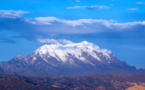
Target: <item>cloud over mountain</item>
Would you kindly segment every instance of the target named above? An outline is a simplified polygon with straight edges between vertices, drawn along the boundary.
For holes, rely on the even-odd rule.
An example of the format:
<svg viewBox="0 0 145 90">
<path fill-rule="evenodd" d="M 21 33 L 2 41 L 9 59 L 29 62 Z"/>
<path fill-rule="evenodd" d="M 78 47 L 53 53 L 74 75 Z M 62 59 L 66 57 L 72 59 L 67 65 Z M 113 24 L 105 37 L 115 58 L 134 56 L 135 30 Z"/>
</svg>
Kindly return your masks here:
<svg viewBox="0 0 145 90">
<path fill-rule="evenodd" d="M 57 43 L 66 44 L 70 44 L 74 42 L 64 39 L 60 39 L 54 40 L 56 39 L 43 38 L 45 39 L 37 39 L 38 42 L 45 43 L 55 43 L 53 44 Z"/>
<path fill-rule="evenodd" d="M 58 35 L 64 34 L 65 35 L 69 35 L 76 34 L 74 35 L 81 34 L 87 34 L 96 33 L 103 32 L 101 33 L 110 32 L 114 32 L 131 31 L 144 30 L 145 26 L 145 21 L 138 21 L 123 23 L 119 23 L 114 20 L 93 19 L 84 19 L 70 20 L 62 19 L 55 17 L 45 17 L 27 18 L 23 18 L 21 15 L 28 13 L 27 11 L 7 11 L 1 10 L 0 15 L 0 31 L 3 32 L 5 31 L 17 33 L 17 35 L 13 35 L 18 38 L 23 38 L 31 40 L 35 40 L 43 38 L 47 38 L 49 36 L 53 34 Z M 1 41 L 3 41 L 2 39 Z M 12 18 L 13 17 L 15 18 Z"/>
</svg>

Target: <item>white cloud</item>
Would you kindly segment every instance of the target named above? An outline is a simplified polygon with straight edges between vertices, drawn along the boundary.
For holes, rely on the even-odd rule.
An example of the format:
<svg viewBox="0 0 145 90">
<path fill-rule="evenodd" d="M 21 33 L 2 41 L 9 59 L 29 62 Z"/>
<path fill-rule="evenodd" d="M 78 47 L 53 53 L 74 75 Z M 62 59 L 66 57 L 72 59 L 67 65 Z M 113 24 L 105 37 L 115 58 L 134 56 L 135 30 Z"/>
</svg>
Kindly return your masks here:
<svg viewBox="0 0 145 90">
<path fill-rule="evenodd" d="M 136 11 L 140 9 L 136 8 L 127 8 L 127 10 L 129 10 Z"/>
<path fill-rule="evenodd" d="M 139 21 L 123 23 L 118 23 L 114 20 L 110 20 L 94 19 L 85 19 L 71 20 L 67 20 L 61 19 L 54 17 L 41 17 L 41 19 L 38 19 L 34 18 L 33 20 L 31 19 L 33 22 L 33 24 L 42 26 L 45 25 L 45 28 L 40 30 L 42 31 L 40 32 L 46 33 L 57 34 L 80 34 L 91 33 L 102 32 L 115 31 L 119 31 L 134 30 L 134 27 L 136 27 L 140 25 L 141 26 L 145 26 L 145 21 Z M 32 23 L 31 21 L 30 23 Z"/>
<path fill-rule="evenodd" d="M 80 0 L 76 0 L 76 2 L 80 2 Z"/>
<path fill-rule="evenodd" d="M 63 44 L 67 44 L 74 43 L 72 41 L 64 39 L 57 39 L 59 40 L 54 39 L 44 38 L 42 39 L 37 39 L 38 42 L 43 43 L 50 43 L 57 44 L 55 43 L 59 44 L 59 43 Z"/>
<path fill-rule="evenodd" d="M 51 25 L 52 22 L 59 21 L 59 19 L 55 17 L 36 17 L 38 18 L 31 19 L 27 19 L 27 21 L 32 23 L 33 24 L 41 24 L 39 25 L 44 24 Z"/>
<path fill-rule="evenodd" d="M 109 26 L 109 23 L 114 21 L 110 20 L 111 21 L 103 20 L 99 19 L 101 20 L 89 19 L 79 19 L 77 20 L 62 20 L 62 22 L 68 24 L 66 25 L 75 26 L 73 27 L 77 26 L 90 25 L 96 23 L 101 23 L 107 26 Z"/>
<path fill-rule="evenodd" d="M 104 25 L 109 27 L 110 25 L 109 24 L 115 21 L 113 20 L 107 20 L 97 19 L 99 20 L 95 19 L 85 19 L 71 20 L 67 20 L 61 19 L 54 17 L 37 17 L 39 18 L 29 19 L 27 21 L 33 24 L 48 25 L 52 25 L 52 23 L 57 22 L 71 26 L 74 26 L 72 27 L 87 25 L 87 24 L 90 25 L 96 23 L 102 23 Z"/>
<path fill-rule="evenodd" d="M 6 19 L 1 16 L 0 17 L 0 31 L 1 31 L 5 30 L 14 32 L 19 34 L 17 36 L 29 39 L 37 39 L 38 37 L 45 38 L 47 37 L 45 36 L 55 35 L 66 35 L 75 34 L 73 35 L 80 34 L 86 34 L 102 32 L 114 32 L 134 30 L 144 30 L 145 26 L 145 21 L 140 21 L 121 23 L 117 22 L 114 20 L 93 19 L 84 19 L 70 20 L 62 19 L 55 17 L 45 17 L 27 18 L 21 18 L 17 19 L 17 17 L 15 18 L 10 18 L 12 17 L 6 18 Z M 44 39 L 39 42 L 55 42 L 55 40 L 44 40 Z M 21 14 L 23 13 L 19 13 L 18 16 Z M 62 40 L 65 42 L 67 41 Z M 14 15 L 17 16 L 17 15 L 18 14 Z M 50 36 L 52 37 L 54 36 Z"/>
<path fill-rule="evenodd" d="M 38 42 L 43 43 L 56 43 L 58 42 L 54 39 L 37 39 Z"/>
<path fill-rule="evenodd" d="M 23 38 L 30 40 L 36 40 L 42 43 L 55 43 L 60 42 L 65 44 L 66 43 L 71 43 L 73 42 L 63 39 L 56 39 L 58 40 L 53 39 L 49 39 L 45 38 L 51 36 L 52 38 L 56 36 L 57 38 L 62 35 L 66 36 L 88 34 L 94 34 L 100 32 L 104 32 L 102 33 L 109 32 L 117 32 L 117 33 L 125 31 L 130 31 L 139 32 L 145 30 L 145 21 L 136 21 L 132 22 L 120 23 L 114 20 L 93 19 L 82 19 L 72 20 L 62 19 L 55 17 L 44 17 L 28 18 L 24 18 L 20 16 L 25 13 L 23 12 L 15 12 L 14 15 L 12 14 L 9 15 L 12 15 L 13 16 L 9 17 L 5 18 L 1 13 L 0 18 L 0 32 L 7 31 L 9 32 L 10 31 L 17 34 L 18 35 L 12 35 L 12 37 Z M 0 41 L 5 42 L 14 42 L 12 41 L 7 39 L 1 35 L 0 36 Z M 4 14 L 7 16 L 8 14 Z M 54 34 L 55 36 L 53 36 Z M 2 13 L 2 10 L 1 11 Z M 19 18 L 20 17 L 22 18 Z"/>
<path fill-rule="evenodd" d="M 79 6 L 76 6 L 72 7 L 67 7 L 67 9 L 78 9 L 82 7 Z"/>
<path fill-rule="evenodd" d="M 84 8 L 89 9 L 94 9 L 98 10 L 103 9 L 108 9 L 110 7 L 104 6 L 99 6 L 93 5 L 95 6 L 84 6 Z"/>
<path fill-rule="evenodd" d="M 145 5 L 145 2 L 136 2 L 136 4 L 138 4 Z"/>
<path fill-rule="evenodd" d="M 0 10 L 0 17 L 4 17 L 11 18 L 21 17 L 21 15 L 29 13 L 28 11 L 21 11 L 7 10 Z"/>
<path fill-rule="evenodd" d="M 63 44 L 69 44 L 74 43 L 72 41 L 64 39 L 58 39 L 57 41 Z"/>
<path fill-rule="evenodd" d="M 95 10 L 108 9 L 110 7 L 106 6 L 98 6 L 94 5 L 92 6 L 79 6 L 67 7 L 67 9 L 75 9 L 84 8 L 90 10 L 96 9 Z"/>
</svg>

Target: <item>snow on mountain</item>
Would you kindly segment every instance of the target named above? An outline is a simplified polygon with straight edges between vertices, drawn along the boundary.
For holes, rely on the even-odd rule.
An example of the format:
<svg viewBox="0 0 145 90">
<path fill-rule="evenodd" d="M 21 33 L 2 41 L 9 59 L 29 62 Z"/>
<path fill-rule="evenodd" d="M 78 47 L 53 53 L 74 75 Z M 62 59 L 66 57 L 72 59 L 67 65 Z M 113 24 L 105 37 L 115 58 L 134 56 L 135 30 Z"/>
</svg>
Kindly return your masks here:
<svg viewBox="0 0 145 90">
<path fill-rule="evenodd" d="M 110 55 L 112 52 L 106 49 L 101 49 L 96 45 L 92 43 L 86 42 L 88 41 L 84 41 L 80 43 L 74 43 L 63 45 L 59 43 L 52 44 L 48 45 L 46 45 L 48 44 L 44 45 L 35 51 L 35 54 L 38 54 L 43 58 L 44 54 L 46 56 L 47 54 L 48 59 L 51 55 L 51 57 L 55 57 L 58 61 L 66 62 L 68 60 L 68 56 L 71 55 L 77 58 L 82 61 L 85 61 L 86 59 L 82 54 L 82 52 L 84 52 L 91 56 L 99 61 L 101 61 L 100 55 L 99 57 L 96 53 L 96 52 L 99 53 L 104 54 L 102 55 L 108 58 L 111 58 Z M 46 62 L 47 60 L 44 59 Z"/>
<path fill-rule="evenodd" d="M 31 76 L 64 76 L 83 75 L 101 74 L 104 73 L 140 73 L 145 72 L 145 71 L 137 71 L 135 67 L 129 65 L 124 62 L 118 60 L 112 53 L 112 52 L 106 49 L 101 49 L 96 45 L 92 43 L 86 42 L 88 41 L 84 41 L 80 43 L 73 43 L 65 44 L 55 43 L 48 45 L 47 44 L 42 46 L 32 53 L 26 56 L 18 56 L 10 60 L 6 63 L 0 63 L 0 67 L 5 73 L 14 75 Z"/>
</svg>

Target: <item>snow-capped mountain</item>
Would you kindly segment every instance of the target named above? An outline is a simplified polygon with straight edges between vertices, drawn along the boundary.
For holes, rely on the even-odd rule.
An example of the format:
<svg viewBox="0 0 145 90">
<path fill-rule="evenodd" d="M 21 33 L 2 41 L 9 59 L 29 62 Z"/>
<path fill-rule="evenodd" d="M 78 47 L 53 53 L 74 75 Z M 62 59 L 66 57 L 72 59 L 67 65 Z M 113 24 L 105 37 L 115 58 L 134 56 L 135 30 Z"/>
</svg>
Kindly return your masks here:
<svg viewBox="0 0 145 90">
<path fill-rule="evenodd" d="M 101 73 L 134 73 L 136 70 L 136 68 L 132 66 L 127 65 L 125 62 L 120 61 L 114 56 L 112 52 L 106 49 L 100 49 L 99 46 L 96 45 L 92 43 L 86 42 L 88 41 L 84 41 L 80 43 L 72 43 L 63 45 L 63 44 L 58 43 L 47 45 L 47 44 L 42 46 L 33 52 L 33 53 L 26 56 L 18 56 L 12 59 L 6 63 L 1 63 L 0 66 L 3 70 L 3 72 L 10 74 L 13 74 L 27 76 L 36 76 L 40 75 L 49 76 L 58 76 L 63 75 L 61 76 L 80 75 L 87 75 Z"/>
<path fill-rule="evenodd" d="M 69 57 L 73 57 L 77 59 L 82 61 L 82 62 L 86 63 L 88 59 L 86 57 L 84 54 L 84 53 L 93 58 L 99 61 L 103 61 L 104 60 L 100 57 L 104 57 L 108 62 L 109 64 L 110 60 L 113 60 L 113 57 L 110 55 L 112 55 L 111 51 L 110 51 L 106 49 L 101 49 L 96 45 L 95 45 L 92 43 L 86 42 L 88 41 L 84 41 L 80 43 L 74 43 L 63 45 L 59 43 L 55 44 L 48 45 L 44 45 L 38 49 L 32 54 L 31 55 L 34 59 L 32 60 L 36 60 L 36 56 L 40 56 L 44 61 L 48 62 L 50 57 L 53 57 L 57 59 L 57 61 L 65 63 L 66 62 L 73 62 L 75 61 L 71 58 Z"/>
</svg>

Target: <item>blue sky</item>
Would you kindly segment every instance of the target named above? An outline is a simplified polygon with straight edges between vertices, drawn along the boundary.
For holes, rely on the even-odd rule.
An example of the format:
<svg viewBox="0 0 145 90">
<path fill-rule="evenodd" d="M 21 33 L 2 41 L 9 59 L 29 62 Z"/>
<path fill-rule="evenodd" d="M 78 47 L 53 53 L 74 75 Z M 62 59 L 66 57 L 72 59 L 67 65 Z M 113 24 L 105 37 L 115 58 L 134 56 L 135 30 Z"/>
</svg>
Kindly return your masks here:
<svg viewBox="0 0 145 90">
<path fill-rule="evenodd" d="M 128 62 L 127 63 L 135 66 L 138 68 L 145 68 L 145 21 L 145 1 L 143 0 L 137 1 L 139 0 L 79 0 L 0 0 L 0 61 L 7 61 L 12 58 L 18 55 L 27 55 L 31 53 L 39 47 L 45 43 L 51 42 L 55 39 L 56 40 L 60 40 L 64 41 L 65 40 L 69 41 L 76 42 L 86 41 L 94 43 L 102 48 L 105 48 L 111 50 L 119 60 Z"/>
</svg>

